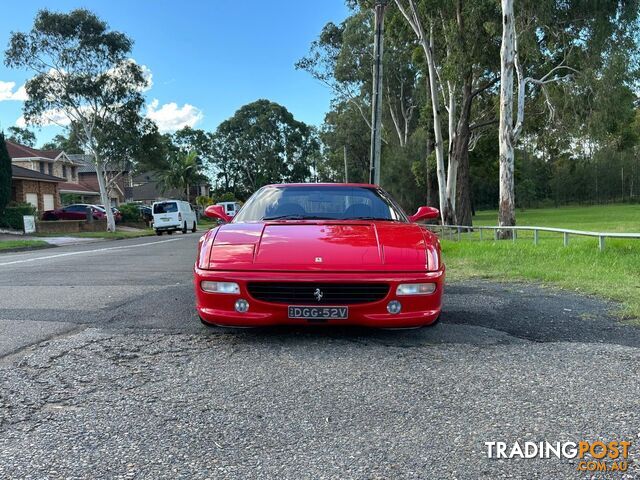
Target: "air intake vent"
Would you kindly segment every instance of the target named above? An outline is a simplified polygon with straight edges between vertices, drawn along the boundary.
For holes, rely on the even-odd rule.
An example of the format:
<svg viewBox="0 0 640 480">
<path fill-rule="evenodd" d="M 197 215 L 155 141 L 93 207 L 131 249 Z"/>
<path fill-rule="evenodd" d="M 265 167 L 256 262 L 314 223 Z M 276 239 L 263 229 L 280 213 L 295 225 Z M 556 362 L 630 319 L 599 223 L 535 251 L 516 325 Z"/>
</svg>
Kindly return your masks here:
<svg viewBox="0 0 640 480">
<path fill-rule="evenodd" d="M 249 282 L 248 287 L 249 292 L 255 299 L 266 302 L 302 305 L 344 305 L 368 303 L 382 300 L 388 295 L 389 285 L 381 283 L 326 283 L 304 282 Z"/>
</svg>

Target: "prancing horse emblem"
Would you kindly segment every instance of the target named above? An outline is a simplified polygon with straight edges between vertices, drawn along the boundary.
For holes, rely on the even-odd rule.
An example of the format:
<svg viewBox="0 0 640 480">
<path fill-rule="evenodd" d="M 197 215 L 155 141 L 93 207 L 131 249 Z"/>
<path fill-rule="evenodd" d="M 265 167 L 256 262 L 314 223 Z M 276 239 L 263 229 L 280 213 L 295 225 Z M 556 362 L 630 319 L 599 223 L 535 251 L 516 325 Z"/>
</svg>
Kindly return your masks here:
<svg viewBox="0 0 640 480">
<path fill-rule="evenodd" d="M 318 287 L 314 292 L 314 296 L 319 303 L 323 297 L 323 293 Z"/>
</svg>

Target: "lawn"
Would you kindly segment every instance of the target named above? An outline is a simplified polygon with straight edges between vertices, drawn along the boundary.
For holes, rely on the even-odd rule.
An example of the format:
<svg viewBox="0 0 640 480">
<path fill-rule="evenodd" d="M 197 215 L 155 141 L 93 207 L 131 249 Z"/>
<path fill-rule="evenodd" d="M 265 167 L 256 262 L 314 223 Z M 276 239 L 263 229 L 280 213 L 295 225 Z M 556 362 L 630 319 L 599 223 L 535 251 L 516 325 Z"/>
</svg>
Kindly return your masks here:
<svg viewBox="0 0 640 480">
<path fill-rule="evenodd" d="M 454 280 L 474 278 L 487 278 L 499 280 L 524 280 L 556 286 L 621 302 L 619 314 L 623 317 L 640 323 L 640 240 L 627 240 L 607 239 L 605 252 L 598 251 L 596 238 L 571 237 L 569 247 L 563 247 L 562 234 L 541 234 L 539 246 L 533 245 L 531 233 L 519 232 L 517 241 L 493 241 L 490 232 L 485 232 L 484 240 L 480 241 L 478 232 L 469 236 L 464 234 L 460 242 L 443 238 L 443 253 L 448 270 L 448 278 Z M 594 207 L 568 207 L 564 208 L 518 211 L 516 217 L 519 225 L 527 225 L 561 227 L 580 230 L 640 232 L 640 205 L 613 205 Z M 477 225 L 496 225 L 497 212 L 479 212 L 473 222 Z"/>
<path fill-rule="evenodd" d="M 557 208 L 518 210 L 516 214 L 517 224 L 524 226 L 540 226 L 564 228 L 589 231 L 612 232 L 640 232 L 640 204 L 634 205 L 625 204 L 623 205 L 591 206 L 576 206 Z M 475 225 L 484 225 L 493 226 L 497 225 L 498 211 L 479 211 L 473 220 Z"/>
<path fill-rule="evenodd" d="M 9 240 L 7 241 L 0 241 L 0 252 L 4 250 L 9 250 L 27 248 L 40 247 L 44 247 L 48 245 L 46 242 L 39 240 Z"/>
</svg>

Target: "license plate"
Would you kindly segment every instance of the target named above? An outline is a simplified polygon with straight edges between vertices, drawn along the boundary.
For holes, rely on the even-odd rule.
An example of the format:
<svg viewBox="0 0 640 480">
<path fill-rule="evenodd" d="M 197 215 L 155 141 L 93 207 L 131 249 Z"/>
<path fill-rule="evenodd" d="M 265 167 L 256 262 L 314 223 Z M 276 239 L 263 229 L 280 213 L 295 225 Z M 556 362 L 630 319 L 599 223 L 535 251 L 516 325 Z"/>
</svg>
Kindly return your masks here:
<svg viewBox="0 0 640 480">
<path fill-rule="evenodd" d="M 165 217 L 161 217 L 160 220 L 165 222 L 170 221 L 170 218 Z"/>
<path fill-rule="evenodd" d="M 292 319 L 322 320 L 343 319 L 348 319 L 348 307 L 344 306 L 324 306 L 320 307 L 302 306 L 288 306 L 288 317 Z"/>
</svg>

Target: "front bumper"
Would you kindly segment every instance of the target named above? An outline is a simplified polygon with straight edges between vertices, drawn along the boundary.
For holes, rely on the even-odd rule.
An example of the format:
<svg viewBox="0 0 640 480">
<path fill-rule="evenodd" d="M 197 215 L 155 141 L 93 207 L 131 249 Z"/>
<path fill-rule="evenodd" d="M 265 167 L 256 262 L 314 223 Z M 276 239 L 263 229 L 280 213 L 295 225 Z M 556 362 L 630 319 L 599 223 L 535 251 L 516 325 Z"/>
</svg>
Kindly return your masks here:
<svg viewBox="0 0 640 480">
<path fill-rule="evenodd" d="M 154 225 L 154 229 L 159 231 L 176 230 L 182 229 L 182 225 L 178 223 L 162 223 L 160 224 Z"/>
<path fill-rule="evenodd" d="M 408 328 L 428 325 L 436 321 L 441 311 L 445 274 L 444 269 L 434 272 L 373 273 L 369 272 L 353 273 L 325 273 L 253 272 L 206 270 L 195 268 L 194 279 L 197 311 L 202 320 L 213 325 L 247 327 L 281 325 L 353 325 L 384 328 Z M 389 293 L 383 300 L 369 303 L 349 305 L 349 318 L 342 320 L 328 320 L 322 322 L 288 318 L 288 304 L 273 303 L 256 300 L 247 292 L 247 283 L 251 281 L 296 282 L 334 282 L 338 283 L 351 282 L 357 283 L 384 282 L 390 285 Z M 437 284 L 435 292 L 427 295 L 399 296 L 395 294 L 397 285 L 401 283 L 419 283 L 430 282 Z M 225 282 L 236 282 L 240 287 L 240 294 L 222 294 L 205 292 L 199 287 L 202 280 Z M 403 306 L 400 314 L 387 313 L 387 304 L 392 300 L 399 300 Z M 249 311 L 242 313 L 235 311 L 235 301 L 241 298 L 247 300 L 250 306 Z"/>
</svg>

